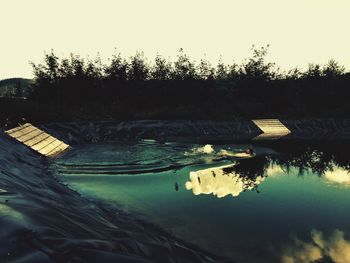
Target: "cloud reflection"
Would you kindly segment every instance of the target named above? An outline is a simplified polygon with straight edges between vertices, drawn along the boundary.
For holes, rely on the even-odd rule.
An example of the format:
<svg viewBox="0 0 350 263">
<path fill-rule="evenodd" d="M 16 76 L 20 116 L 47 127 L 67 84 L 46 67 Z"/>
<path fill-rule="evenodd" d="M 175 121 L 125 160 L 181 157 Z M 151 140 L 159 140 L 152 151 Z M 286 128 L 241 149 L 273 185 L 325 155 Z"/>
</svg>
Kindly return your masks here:
<svg viewBox="0 0 350 263">
<path fill-rule="evenodd" d="M 331 259 L 335 263 L 350 263 L 350 242 L 344 238 L 344 232 L 339 230 L 335 230 L 328 238 L 325 238 L 323 233 L 314 229 L 311 233 L 311 242 L 305 242 L 297 238 L 294 238 L 294 244 L 293 244 L 286 248 L 281 258 L 281 263 L 306 263 L 323 262 L 323 260 L 327 260 Z"/>
<path fill-rule="evenodd" d="M 282 166 L 270 164 L 267 168 L 265 173 L 266 173 L 267 176 L 272 177 L 276 177 L 281 175 L 285 173 L 281 167 Z"/>
<path fill-rule="evenodd" d="M 337 184 L 340 184 L 344 186 L 350 186 L 350 172 L 347 170 L 343 168 L 339 167 L 335 167 L 331 170 L 328 170 L 324 172 L 324 176 L 327 181 Z M 350 263 L 350 260 L 349 261 Z"/>
<path fill-rule="evenodd" d="M 263 181 L 265 177 L 261 176 L 257 176 L 256 178 L 252 179 L 248 177 L 244 177 L 238 174 L 233 172 L 228 173 L 224 170 L 227 168 L 231 168 L 232 164 L 223 166 L 205 169 L 194 172 L 190 172 L 190 181 L 186 182 L 185 186 L 187 190 L 192 190 L 193 194 L 197 195 L 202 194 L 212 194 L 220 198 L 224 197 L 228 195 L 237 196 L 245 190 L 252 190 Z"/>
</svg>

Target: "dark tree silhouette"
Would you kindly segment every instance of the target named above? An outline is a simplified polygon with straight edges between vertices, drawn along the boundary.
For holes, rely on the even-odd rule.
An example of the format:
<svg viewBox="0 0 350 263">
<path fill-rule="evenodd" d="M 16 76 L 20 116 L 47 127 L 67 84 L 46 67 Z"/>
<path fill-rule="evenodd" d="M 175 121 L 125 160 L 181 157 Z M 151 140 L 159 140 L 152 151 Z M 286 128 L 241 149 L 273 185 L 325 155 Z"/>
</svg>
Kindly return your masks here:
<svg viewBox="0 0 350 263">
<path fill-rule="evenodd" d="M 137 52 L 135 56 L 131 57 L 130 66 L 129 70 L 128 71 L 128 78 L 129 80 L 144 81 L 148 79 L 149 77 L 149 71 L 150 73 L 149 67 L 146 62 L 143 53 Z"/>
<path fill-rule="evenodd" d="M 171 63 L 166 61 L 165 59 L 158 55 L 157 55 L 155 59 L 155 61 L 154 65 L 151 70 L 151 78 L 154 80 L 162 80 L 160 81 L 168 80 L 171 78 L 171 74 L 173 70 L 172 65 Z"/>
<path fill-rule="evenodd" d="M 330 60 L 326 65 L 310 64 L 306 70 L 294 69 L 282 74 L 273 62 L 267 62 L 268 47 L 252 48 L 252 57 L 241 64 L 234 63 L 227 65 L 220 61 L 214 68 L 204 57 L 197 65 L 181 48 L 175 61 L 171 62 L 158 55 L 152 64 L 146 60 L 143 53 L 138 52 L 127 60 L 116 52 L 104 65 L 99 57 L 87 60 L 73 54 L 69 57 L 61 59 L 52 51 L 44 55 L 44 64 L 32 64 L 35 79 L 31 89 L 30 99 L 25 103 L 32 106 L 22 114 L 41 120 L 51 119 L 69 120 L 97 118 L 102 119 L 119 118 L 214 119 L 250 118 L 268 117 L 289 118 L 349 117 L 350 109 L 350 74 L 334 60 Z M 5 112 L 12 112 L 9 108 Z"/>
<path fill-rule="evenodd" d="M 194 62 L 191 61 L 189 57 L 185 54 L 182 48 L 179 51 L 179 56 L 178 54 L 177 59 L 174 64 L 174 68 L 172 74 L 172 78 L 176 80 L 192 80 L 197 78 L 198 76 Z"/>
</svg>

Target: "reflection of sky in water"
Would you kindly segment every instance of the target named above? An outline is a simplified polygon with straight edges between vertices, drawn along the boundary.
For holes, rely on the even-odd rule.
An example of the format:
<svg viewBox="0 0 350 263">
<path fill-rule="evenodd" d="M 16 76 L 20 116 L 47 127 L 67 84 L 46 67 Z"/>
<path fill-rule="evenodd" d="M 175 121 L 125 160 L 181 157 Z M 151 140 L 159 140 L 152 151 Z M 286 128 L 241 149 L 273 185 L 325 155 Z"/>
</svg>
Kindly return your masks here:
<svg viewBox="0 0 350 263">
<path fill-rule="evenodd" d="M 254 180 L 248 178 L 242 177 L 238 174 L 234 173 L 225 173 L 224 169 L 233 166 L 231 165 L 224 165 L 226 166 L 215 167 L 197 171 L 193 172 L 190 172 L 189 177 L 190 180 L 186 182 L 185 186 L 187 190 L 192 190 L 193 194 L 197 195 L 202 194 L 212 194 L 219 198 L 224 197 L 228 195 L 237 196 L 245 190 L 251 190 L 257 185 L 261 183 L 265 178 L 261 176 L 256 177 Z"/>
<path fill-rule="evenodd" d="M 234 197 L 239 195 L 242 192 L 246 190 L 251 190 L 257 187 L 265 178 L 264 176 L 270 177 L 285 175 L 281 167 L 277 165 L 270 165 L 263 176 L 258 176 L 254 178 L 249 178 L 233 172 L 229 173 L 225 173 L 224 169 L 234 165 L 223 165 L 225 166 L 213 167 L 196 171 L 189 172 L 189 180 L 185 183 L 185 188 L 192 191 L 194 195 L 205 194 L 211 194 L 219 198 L 221 198 L 230 195 Z M 344 187 L 350 187 L 350 172 L 346 169 L 334 166 L 333 168 L 324 172 L 323 176 L 325 180 L 332 184 Z"/>
<path fill-rule="evenodd" d="M 324 178 L 330 182 L 338 185 L 350 187 L 350 172 L 347 170 L 343 168 L 338 167 L 334 167 L 332 170 L 328 170 L 324 172 Z"/>
<path fill-rule="evenodd" d="M 327 237 L 325 237 L 324 233 L 320 231 L 312 230 L 311 233 L 311 241 L 307 242 L 301 240 L 296 237 L 293 238 L 293 243 L 288 246 L 286 246 L 282 255 L 281 260 L 282 263 L 311 263 L 320 262 L 325 259 L 329 258 L 335 263 L 350 263 L 350 241 L 345 239 L 344 232 L 339 230 L 335 230 Z"/>
<path fill-rule="evenodd" d="M 350 233 L 350 211 L 349 206 L 350 192 L 348 187 L 333 187 L 333 185 L 348 185 L 348 175 L 346 169 L 334 164 L 330 165 L 322 161 L 325 155 L 318 154 L 316 159 L 312 153 L 310 159 L 302 154 L 293 159 L 285 158 L 272 161 L 257 151 L 257 157 L 245 160 L 237 160 L 234 165 L 228 160 L 216 162 L 213 158 L 213 152 L 209 147 L 192 150 L 188 147 L 178 146 L 175 151 L 167 148 L 162 150 L 163 145 L 138 147 L 134 145 L 126 155 L 135 156 L 135 164 L 156 167 L 151 157 L 162 156 L 162 166 L 169 160 L 190 165 L 174 170 L 143 174 L 99 174 L 95 172 L 90 174 L 63 174 L 64 180 L 73 188 L 90 197 L 102 198 L 166 229 L 182 239 L 187 240 L 213 253 L 223 255 L 240 262 L 281 262 L 285 263 L 308 262 L 318 258 L 332 258 L 335 263 L 343 263 L 341 256 L 347 257 L 349 242 L 345 235 Z M 74 155 L 73 161 L 79 163 L 80 157 L 87 163 L 105 162 L 109 164 L 127 159 L 122 152 L 126 148 L 119 146 L 114 148 L 110 145 L 101 149 L 89 147 L 84 155 Z M 222 171 L 223 167 L 236 167 L 225 175 Z M 215 155 L 224 146 L 213 146 Z M 142 162 L 143 155 L 149 159 L 148 163 Z M 310 240 L 310 232 L 313 228 L 323 232 L 313 231 Z M 139 169 L 131 163 L 130 170 Z M 301 168 L 306 171 L 304 175 L 300 175 Z M 103 150 L 103 155 L 99 155 L 99 150 Z M 296 238 L 290 239 L 292 233 Z M 130 168 L 123 166 L 124 171 Z M 79 149 L 80 154 L 85 149 Z M 178 153 L 182 150 L 182 156 Z"/>
</svg>

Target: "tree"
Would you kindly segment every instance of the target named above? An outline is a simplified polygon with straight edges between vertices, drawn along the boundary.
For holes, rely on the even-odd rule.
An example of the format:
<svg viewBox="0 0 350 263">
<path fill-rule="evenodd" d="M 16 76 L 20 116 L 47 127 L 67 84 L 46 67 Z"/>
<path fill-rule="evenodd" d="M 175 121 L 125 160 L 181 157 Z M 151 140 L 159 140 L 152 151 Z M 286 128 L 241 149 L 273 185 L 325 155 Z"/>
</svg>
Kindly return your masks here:
<svg viewBox="0 0 350 263">
<path fill-rule="evenodd" d="M 54 53 L 52 49 L 50 53 L 45 55 L 45 61 L 46 65 L 45 69 L 47 77 L 51 80 L 49 81 L 54 81 L 57 79 L 58 75 L 59 61 L 59 59 Z"/>
<path fill-rule="evenodd" d="M 226 79 L 228 76 L 228 70 L 227 66 L 223 63 L 221 55 L 220 58 L 216 68 L 216 72 L 215 77 L 216 79 L 221 80 Z"/>
<path fill-rule="evenodd" d="M 131 57 L 130 61 L 130 65 L 128 73 L 128 79 L 131 80 L 144 81 L 148 79 L 149 77 L 149 68 L 144 57 L 144 53 L 142 52 L 137 52 L 135 56 Z"/>
<path fill-rule="evenodd" d="M 293 80 L 301 79 L 299 78 L 302 76 L 302 72 L 297 68 L 295 68 L 293 69 L 288 71 L 286 75 L 285 74 L 286 79 Z"/>
<path fill-rule="evenodd" d="M 128 73 L 129 69 L 130 66 L 126 60 L 122 58 L 120 53 L 116 54 L 114 54 L 110 60 L 110 64 L 104 67 L 104 74 L 106 79 L 112 81 L 126 81 L 128 77 Z"/>
<path fill-rule="evenodd" d="M 334 59 L 330 59 L 327 64 L 323 67 L 322 71 L 322 75 L 326 76 L 327 77 L 335 77 L 343 75 L 345 73 L 345 69 L 344 66 L 340 66 Z"/>
<path fill-rule="evenodd" d="M 178 80 L 190 80 L 195 79 L 197 78 L 197 74 L 196 70 L 195 65 L 184 52 L 182 48 L 179 51 L 180 54 L 177 57 L 177 61 L 174 62 L 174 66 L 172 74 L 172 78 Z"/>
<path fill-rule="evenodd" d="M 265 46 L 267 47 L 261 47 L 260 49 L 256 49 L 255 46 L 252 46 L 253 56 L 245 64 L 244 63 L 240 69 L 241 76 L 244 78 L 253 80 L 268 81 L 272 80 L 276 77 L 275 70 L 275 63 L 267 62 L 266 63 L 266 58 L 269 45 Z"/>
<path fill-rule="evenodd" d="M 169 80 L 171 77 L 172 67 L 171 63 L 166 61 L 165 59 L 158 55 L 157 55 L 155 59 L 155 63 L 154 66 L 153 66 L 150 74 L 152 79 L 159 80 Z"/>
<path fill-rule="evenodd" d="M 201 59 L 200 63 L 197 68 L 197 73 L 199 78 L 203 80 L 210 80 L 214 79 L 215 75 L 215 70 L 212 66 L 210 62 L 207 59 L 203 58 L 205 59 Z"/>
<path fill-rule="evenodd" d="M 322 76 L 322 72 L 321 65 L 312 63 L 309 63 L 308 68 L 304 73 L 303 76 L 306 78 L 318 78 Z"/>
</svg>

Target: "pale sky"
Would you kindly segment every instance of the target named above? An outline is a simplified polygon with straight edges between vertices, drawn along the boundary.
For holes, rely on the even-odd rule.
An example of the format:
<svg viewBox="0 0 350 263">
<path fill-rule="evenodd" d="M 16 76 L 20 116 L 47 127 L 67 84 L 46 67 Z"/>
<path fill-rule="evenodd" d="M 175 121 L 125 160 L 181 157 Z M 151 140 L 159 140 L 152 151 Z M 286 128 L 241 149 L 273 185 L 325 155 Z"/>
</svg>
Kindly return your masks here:
<svg viewBox="0 0 350 263">
<path fill-rule="evenodd" d="M 126 58 L 138 51 L 144 51 L 146 57 L 152 60 L 157 53 L 167 58 L 175 59 L 179 49 L 183 48 L 192 59 L 198 61 L 206 54 L 206 58 L 215 65 L 221 55 L 225 63 L 240 63 L 251 55 L 251 45 L 262 46 L 270 43 L 269 60 L 275 62 L 283 69 L 290 69 L 295 67 L 304 68 L 310 63 L 324 63 L 333 58 L 350 69 L 350 0 L 140 0 L 56 0 L 0 0 L 0 79 L 12 77 L 32 77 L 32 70 L 29 61 L 42 62 L 45 51 L 52 50 L 61 57 L 68 56 L 72 52 L 83 57 L 95 57 L 98 51 L 103 59 L 112 56 L 116 47 Z"/>
</svg>

